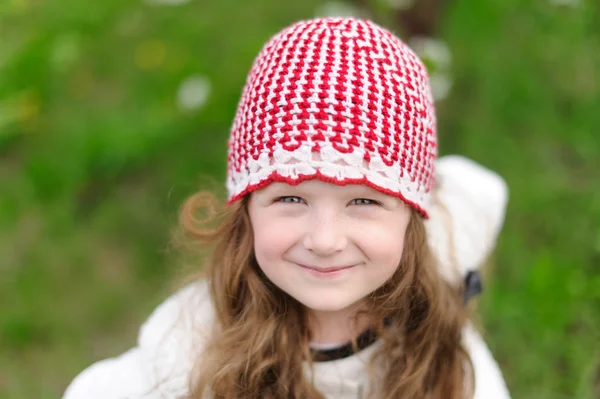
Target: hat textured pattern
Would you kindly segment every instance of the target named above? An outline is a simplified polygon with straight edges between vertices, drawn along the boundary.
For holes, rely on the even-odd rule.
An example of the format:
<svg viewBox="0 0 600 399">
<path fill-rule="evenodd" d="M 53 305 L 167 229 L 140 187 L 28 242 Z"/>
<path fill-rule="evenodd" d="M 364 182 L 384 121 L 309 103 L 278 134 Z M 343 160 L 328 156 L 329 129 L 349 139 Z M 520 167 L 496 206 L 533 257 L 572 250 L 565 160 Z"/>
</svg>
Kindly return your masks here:
<svg viewBox="0 0 600 399">
<path fill-rule="evenodd" d="M 299 22 L 283 30 L 268 41 L 255 60 L 248 76 L 232 127 L 229 143 L 227 185 L 230 203 L 253 191 L 276 181 L 294 184 L 314 178 L 340 185 L 351 184 L 365 184 L 379 191 L 399 198 L 426 217 L 434 178 L 434 164 L 437 152 L 436 123 L 432 95 L 425 66 L 414 52 L 392 33 L 369 21 L 350 18 L 324 18 Z"/>
</svg>

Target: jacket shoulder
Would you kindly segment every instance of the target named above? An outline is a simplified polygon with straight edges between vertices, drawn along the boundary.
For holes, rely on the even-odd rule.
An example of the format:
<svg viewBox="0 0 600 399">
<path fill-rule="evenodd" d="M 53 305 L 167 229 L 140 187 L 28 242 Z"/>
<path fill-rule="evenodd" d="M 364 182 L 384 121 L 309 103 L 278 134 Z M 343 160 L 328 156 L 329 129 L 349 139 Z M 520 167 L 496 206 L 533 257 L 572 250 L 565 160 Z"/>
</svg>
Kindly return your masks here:
<svg viewBox="0 0 600 399">
<path fill-rule="evenodd" d="M 473 326 L 467 325 L 463 331 L 463 342 L 472 360 L 475 382 L 475 392 L 474 399 L 510 399 L 510 395 L 499 366 L 493 356 L 491 352 L 483 339 Z"/>
</svg>

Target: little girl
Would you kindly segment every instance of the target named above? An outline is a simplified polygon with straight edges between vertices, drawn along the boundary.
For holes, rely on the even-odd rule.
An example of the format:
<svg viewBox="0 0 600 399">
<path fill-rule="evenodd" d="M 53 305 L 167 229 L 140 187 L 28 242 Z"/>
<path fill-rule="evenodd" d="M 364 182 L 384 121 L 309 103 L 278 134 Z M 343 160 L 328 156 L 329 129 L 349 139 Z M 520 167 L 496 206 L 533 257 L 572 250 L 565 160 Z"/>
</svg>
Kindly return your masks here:
<svg viewBox="0 0 600 399">
<path fill-rule="evenodd" d="M 229 199 L 219 228 L 211 229 L 197 219 L 198 211 L 209 204 L 205 192 L 189 198 L 182 210 L 182 224 L 189 238 L 214 246 L 205 268 L 205 275 L 160 305 L 141 328 L 138 345 L 119 357 L 94 364 L 79 375 L 68 388 L 63 399 L 214 398 L 452 398 L 503 399 L 509 397 L 500 370 L 479 334 L 469 323 L 465 301 L 477 287 L 473 272 L 485 261 L 502 225 L 507 192 L 502 178 L 467 159 L 455 156 L 437 159 L 436 122 L 427 73 L 420 59 L 398 38 L 372 22 L 350 18 L 329 18 L 298 22 L 273 37 L 260 52 L 248 76 L 230 136 L 227 184 Z"/>
</svg>

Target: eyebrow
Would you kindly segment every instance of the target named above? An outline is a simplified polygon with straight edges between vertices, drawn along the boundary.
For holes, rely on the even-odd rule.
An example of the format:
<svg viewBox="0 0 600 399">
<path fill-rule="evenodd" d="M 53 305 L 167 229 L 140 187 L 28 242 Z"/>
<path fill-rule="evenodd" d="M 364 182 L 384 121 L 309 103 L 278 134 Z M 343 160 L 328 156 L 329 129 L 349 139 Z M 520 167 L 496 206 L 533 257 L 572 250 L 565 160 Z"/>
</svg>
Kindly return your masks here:
<svg viewBox="0 0 600 399">
<path fill-rule="evenodd" d="M 295 190 L 296 193 L 299 189 L 297 186 L 290 185 L 283 183 L 273 183 L 265 187 L 263 193 L 270 196 L 280 195 L 285 194 L 289 194 L 290 189 L 291 190 Z"/>
</svg>

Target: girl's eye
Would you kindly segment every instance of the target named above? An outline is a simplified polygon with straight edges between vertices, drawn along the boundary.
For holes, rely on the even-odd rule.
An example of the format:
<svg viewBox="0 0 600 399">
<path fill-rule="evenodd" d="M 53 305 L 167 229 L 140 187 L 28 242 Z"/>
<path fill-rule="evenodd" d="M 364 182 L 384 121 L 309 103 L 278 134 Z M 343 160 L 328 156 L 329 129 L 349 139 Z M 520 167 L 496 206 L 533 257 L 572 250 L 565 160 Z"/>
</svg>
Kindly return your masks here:
<svg viewBox="0 0 600 399">
<path fill-rule="evenodd" d="M 300 203 L 304 202 L 302 199 L 302 198 L 295 196 L 283 196 L 278 198 L 277 199 L 276 197 L 275 202 L 290 203 Z"/>
<path fill-rule="evenodd" d="M 369 199 L 361 198 L 356 198 L 358 199 L 353 199 L 351 202 L 352 205 L 378 205 L 379 203 L 377 201 Z"/>
</svg>

